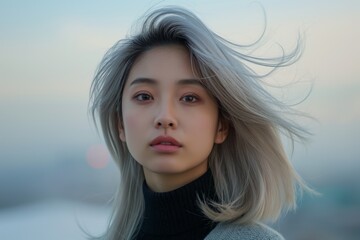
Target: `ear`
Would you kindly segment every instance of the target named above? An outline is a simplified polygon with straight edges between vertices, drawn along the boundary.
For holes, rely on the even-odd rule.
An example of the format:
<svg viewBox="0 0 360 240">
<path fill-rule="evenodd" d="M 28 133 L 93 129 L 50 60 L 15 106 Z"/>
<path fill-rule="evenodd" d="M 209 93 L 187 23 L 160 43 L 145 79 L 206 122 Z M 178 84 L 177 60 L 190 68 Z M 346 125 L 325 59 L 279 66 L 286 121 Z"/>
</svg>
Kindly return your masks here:
<svg viewBox="0 0 360 240">
<path fill-rule="evenodd" d="M 217 132 L 216 133 L 214 142 L 217 144 L 219 144 L 223 143 L 226 139 L 227 135 L 228 137 L 229 126 L 228 122 L 224 120 L 220 120 L 218 126 Z"/>
<path fill-rule="evenodd" d="M 119 137 L 121 141 L 126 142 L 125 132 L 123 126 L 122 120 L 120 118 L 118 121 L 118 125 Z"/>
</svg>

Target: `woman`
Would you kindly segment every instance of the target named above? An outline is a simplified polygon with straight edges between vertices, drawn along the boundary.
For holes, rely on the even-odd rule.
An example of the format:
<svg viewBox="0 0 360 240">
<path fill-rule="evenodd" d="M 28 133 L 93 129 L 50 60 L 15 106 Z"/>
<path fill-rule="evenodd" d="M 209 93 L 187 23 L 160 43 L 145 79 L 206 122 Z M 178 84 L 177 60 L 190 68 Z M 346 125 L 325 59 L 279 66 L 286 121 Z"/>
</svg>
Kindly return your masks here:
<svg viewBox="0 0 360 240">
<path fill-rule="evenodd" d="M 117 43 L 107 52 L 99 66 L 92 85 L 91 94 L 93 118 L 98 115 L 107 146 L 120 171 L 119 187 L 114 203 L 114 212 L 104 239 L 283 239 L 281 235 L 260 222 L 276 220 L 283 211 L 295 207 L 297 189 L 305 187 L 289 162 L 280 139 L 280 131 L 301 139 L 307 133 L 304 129 L 285 118 L 284 113 L 292 110 L 274 98 L 261 86 L 258 75 L 246 66 L 246 62 L 275 68 L 288 65 L 297 60 L 301 49 L 297 48 L 289 55 L 271 59 L 262 59 L 249 56 L 240 52 L 241 46 L 234 45 L 213 33 L 192 12 L 176 7 L 163 7 L 146 15 L 138 33 Z"/>
</svg>

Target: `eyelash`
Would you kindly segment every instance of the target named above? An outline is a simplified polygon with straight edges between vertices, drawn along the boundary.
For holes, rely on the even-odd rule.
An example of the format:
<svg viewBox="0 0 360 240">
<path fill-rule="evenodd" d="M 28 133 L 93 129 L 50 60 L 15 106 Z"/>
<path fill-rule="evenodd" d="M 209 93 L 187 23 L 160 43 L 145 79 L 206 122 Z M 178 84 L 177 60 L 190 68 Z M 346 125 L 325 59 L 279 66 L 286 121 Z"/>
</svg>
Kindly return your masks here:
<svg viewBox="0 0 360 240">
<path fill-rule="evenodd" d="M 194 103 L 199 101 L 200 100 L 198 96 L 194 94 L 186 94 L 180 98 L 180 101 L 182 101 L 186 103 Z M 133 98 L 137 101 L 141 102 L 145 102 L 155 99 L 150 95 L 152 94 L 144 93 L 137 93 Z M 189 98 L 189 97 L 193 99 L 194 100 L 187 101 L 183 99 L 188 98 Z M 145 96 L 149 99 L 140 99 L 144 97 Z"/>
<path fill-rule="evenodd" d="M 199 97 L 193 94 L 189 94 L 185 95 L 182 97 L 181 98 L 182 101 L 184 98 L 190 97 L 194 99 L 194 101 L 186 101 L 184 102 L 190 103 L 194 103 L 199 101 Z"/>
<path fill-rule="evenodd" d="M 139 93 L 135 95 L 134 98 L 136 100 L 140 102 L 144 102 L 146 101 L 153 100 L 153 98 L 150 94 L 146 93 Z M 141 100 L 140 98 L 142 95 L 142 97 L 146 96 L 150 98 L 146 100 Z"/>
</svg>

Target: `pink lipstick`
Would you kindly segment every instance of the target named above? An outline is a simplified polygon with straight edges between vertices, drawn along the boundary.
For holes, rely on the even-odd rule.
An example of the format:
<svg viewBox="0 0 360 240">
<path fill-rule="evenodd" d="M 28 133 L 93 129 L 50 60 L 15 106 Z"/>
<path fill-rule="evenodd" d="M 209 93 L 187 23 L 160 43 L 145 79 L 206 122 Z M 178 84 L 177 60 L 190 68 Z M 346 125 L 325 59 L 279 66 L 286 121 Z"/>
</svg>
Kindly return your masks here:
<svg viewBox="0 0 360 240">
<path fill-rule="evenodd" d="M 157 137 L 151 141 L 150 145 L 156 152 L 165 153 L 171 153 L 175 152 L 180 148 L 183 146 L 175 139 L 169 136 L 160 136 L 158 137 Z"/>
</svg>

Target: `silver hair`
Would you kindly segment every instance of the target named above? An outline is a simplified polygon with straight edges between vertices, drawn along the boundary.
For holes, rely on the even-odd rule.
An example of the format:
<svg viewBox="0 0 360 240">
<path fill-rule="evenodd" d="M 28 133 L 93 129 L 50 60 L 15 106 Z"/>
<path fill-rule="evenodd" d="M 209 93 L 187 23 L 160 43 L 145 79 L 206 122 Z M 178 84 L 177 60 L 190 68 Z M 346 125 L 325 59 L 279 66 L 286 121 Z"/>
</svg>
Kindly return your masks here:
<svg viewBox="0 0 360 240">
<path fill-rule="evenodd" d="M 219 109 L 219 117 L 229 128 L 228 136 L 222 144 L 215 144 L 209 156 L 209 167 L 213 174 L 218 201 L 214 202 L 199 201 L 200 206 L 208 217 L 217 222 L 228 221 L 242 223 L 277 219 L 282 211 L 294 208 L 298 191 L 306 187 L 289 162 L 280 138 L 281 133 L 286 133 L 293 142 L 295 138 L 304 139 L 308 132 L 286 116 L 290 113 L 296 113 L 293 109 L 279 101 L 266 91 L 259 75 L 249 67 L 248 63 L 260 65 L 274 69 L 292 64 L 298 59 L 302 51 L 300 41 L 292 52 L 273 58 L 259 58 L 241 52 L 242 46 L 234 44 L 222 38 L 207 28 L 199 18 L 186 9 L 170 6 L 154 10 L 146 14 L 137 33 L 118 42 L 106 53 L 97 70 L 91 88 L 90 109 L 95 122 L 98 117 L 107 146 L 120 171 L 119 187 L 114 200 L 114 209 L 108 229 L 102 239 L 132 239 L 140 223 L 144 209 L 144 201 L 142 193 L 142 185 L 144 178 L 141 166 L 132 157 L 125 143 L 120 140 L 118 126 L 122 120 L 122 94 L 126 80 L 135 60 L 145 51 L 156 46 L 166 44 L 180 44 L 186 47 L 190 54 L 193 68 L 200 80 L 217 102 Z"/>
</svg>

